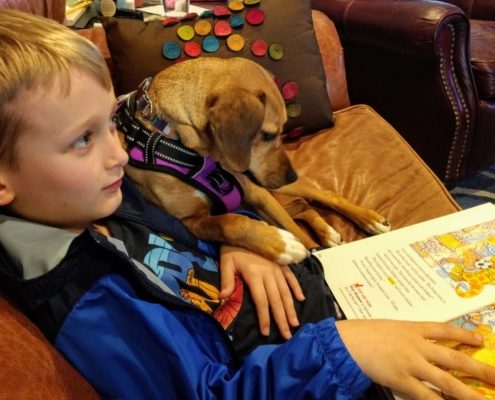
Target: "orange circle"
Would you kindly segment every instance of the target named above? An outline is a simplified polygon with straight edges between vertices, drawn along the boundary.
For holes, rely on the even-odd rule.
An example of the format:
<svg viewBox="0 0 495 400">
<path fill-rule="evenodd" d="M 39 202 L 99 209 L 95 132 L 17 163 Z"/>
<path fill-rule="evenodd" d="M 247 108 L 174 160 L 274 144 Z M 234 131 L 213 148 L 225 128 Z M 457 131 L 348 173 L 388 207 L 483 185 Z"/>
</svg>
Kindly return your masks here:
<svg viewBox="0 0 495 400">
<path fill-rule="evenodd" d="M 228 3 L 228 8 L 233 11 L 242 11 L 245 7 L 243 1 L 239 0 L 233 0 Z"/>
<path fill-rule="evenodd" d="M 212 27 L 210 22 L 206 20 L 199 20 L 199 21 L 195 23 L 194 28 L 195 32 L 200 36 L 207 36 L 211 31 Z"/>
</svg>

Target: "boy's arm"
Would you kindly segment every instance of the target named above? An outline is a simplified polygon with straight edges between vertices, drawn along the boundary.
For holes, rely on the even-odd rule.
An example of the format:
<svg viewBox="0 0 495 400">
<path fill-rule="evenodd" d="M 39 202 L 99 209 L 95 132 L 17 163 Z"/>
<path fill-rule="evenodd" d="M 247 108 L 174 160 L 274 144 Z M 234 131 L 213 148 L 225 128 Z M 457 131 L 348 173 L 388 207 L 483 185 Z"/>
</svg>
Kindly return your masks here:
<svg viewBox="0 0 495 400">
<path fill-rule="evenodd" d="M 138 299 L 132 289 L 122 277 L 107 274 L 79 302 L 68 316 L 55 340 L 55 345 L 86 377 L 102 395 L 109 398 L 132 399 L 140 398 L 153 399 L 173 398 L 188 399 L 215 398 L 233 399 L 300 398 L 354 398 L 369 385 L 369 381 L 352 359 L 343 344 L 332 320 L 327 320 L 319 324 L 304 326 L 293 338 L 282 345 L 261 346 L 238 365 L 229 352 L 221 329 L 212 318 L 194 309 L 179 307 L 172 311 L 159 305 Z"/>
</svg>

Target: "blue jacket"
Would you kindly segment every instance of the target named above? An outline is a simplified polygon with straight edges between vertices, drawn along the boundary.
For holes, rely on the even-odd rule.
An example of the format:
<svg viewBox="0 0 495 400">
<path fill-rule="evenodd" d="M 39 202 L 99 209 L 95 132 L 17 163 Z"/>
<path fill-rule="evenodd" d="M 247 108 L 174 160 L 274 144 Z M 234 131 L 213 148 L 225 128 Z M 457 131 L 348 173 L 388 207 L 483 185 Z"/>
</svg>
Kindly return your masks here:
<svg viewBox="0 0 495 400">
<path fill-rule="evenodd" d="M 26 313 L 53 343 L 88 380 L 104 398 L 119 399 L 354 399 L 359 397 L 371 383 L 345 349 L 332 318 L 301 327 L 292 339 L 282 344 L 260 346 L 241 360 L 236 354 L 226 333 L 213 317 L 175 295 L 173 289 L 146 266 L 131 260 L 126 254 L 123 244 L 88 230 L 80 235 L 0 214 L 0 275 L 4 284 L 17 299 Z M 175 239 L 204 255 L 215 257 L 215 248 L 192 237 L 178 220 L 145 203 L 132 185 L 126 182 L 123 189 L 125 200 L 113 218 L 124 218 L 147 226 Z"/>
</svg>

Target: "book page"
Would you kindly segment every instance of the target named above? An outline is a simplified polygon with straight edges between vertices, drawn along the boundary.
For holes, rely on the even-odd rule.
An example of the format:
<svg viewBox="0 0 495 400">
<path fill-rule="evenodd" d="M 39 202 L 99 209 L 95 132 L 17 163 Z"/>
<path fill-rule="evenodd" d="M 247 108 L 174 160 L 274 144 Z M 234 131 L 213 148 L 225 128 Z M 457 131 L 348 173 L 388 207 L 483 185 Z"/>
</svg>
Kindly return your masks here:
<svg viewBox="0 0 495 400">
<path fill-rule="evenodd" d="M 483 205 L 386 233 L 313 253 L 323 264 L 327 282 L 347 318 L 352 319 L 387 318 L 405 320 L 445 322 L 495 302 L 495 205 L 488 203 Z"/>
</svg>

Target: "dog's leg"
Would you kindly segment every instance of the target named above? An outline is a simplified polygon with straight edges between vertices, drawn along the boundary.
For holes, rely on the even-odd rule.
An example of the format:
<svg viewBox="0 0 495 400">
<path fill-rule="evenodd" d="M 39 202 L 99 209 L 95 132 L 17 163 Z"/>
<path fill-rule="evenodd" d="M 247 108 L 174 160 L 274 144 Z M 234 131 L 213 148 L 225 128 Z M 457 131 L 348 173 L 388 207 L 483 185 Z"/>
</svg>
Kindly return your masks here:
<svg viewBox="0 0 495 400">
<path fill-rule="evenodd" d="M 315 201 L 324 206 L 331 208 L 345 216 L 369 233 L 374 234 L 378 234 L 390 231 L 390 226 L 387 220 L 377 212 L 357 205 L 351 202 L 345 198 L 329 190 L 322 190 L 314 186 L 311 182 L 300 177 L 296 182 L 276 189 L 275 192 L 298 197 L 302 197 L 310 201 Z"/>
<path fill-rule="evenodd" d="M 306 199 L 300 197 L 286 196 L 276 193 L 272 193 L 277 201 L 281 203 L 283 207 L 294 220 L 303 222 L 309 227 L 318 238 L 321 245 L 333 247 L 342 244 L 341 235 L 331 226 L 326 222 L 316 210 L 309 205 Z"/>
<path fill-rule="evenodd" d="M 306 248 L 292 233 L 267 224 L 266 222 L 257 220 L 244 215 L 234 214 L 229 213 L 215 216 L 193 216 L 182 219 L 183 222 L 193 235 L 203 240 L 215 241 L 245 248 L 262 255 L 282 265 L 285 265 L 299 262 L 308 256 L 308 252 Z"/>
<path fill-rule="evenodd" d="M 292 233 L 301 240 L 308 249 L 316 247 L 316 244 L 312 238 L 297 225 L 293 219 L 281 204 L 264 188 L 254 184 L 250 181 L 244 182 L 245 189 L 245 202 L 249 204 L 261 217 L 270 222 L 282 227 Z M 340 235 L 336 232 L 319 217 L 325 226 L 321 228 L 325 231 L 321 234 L 322 244 L 326 246 L 334 246 L 340 243 Z M 305 215 L 309 218 L 311 215 Z"/>
</svg>

